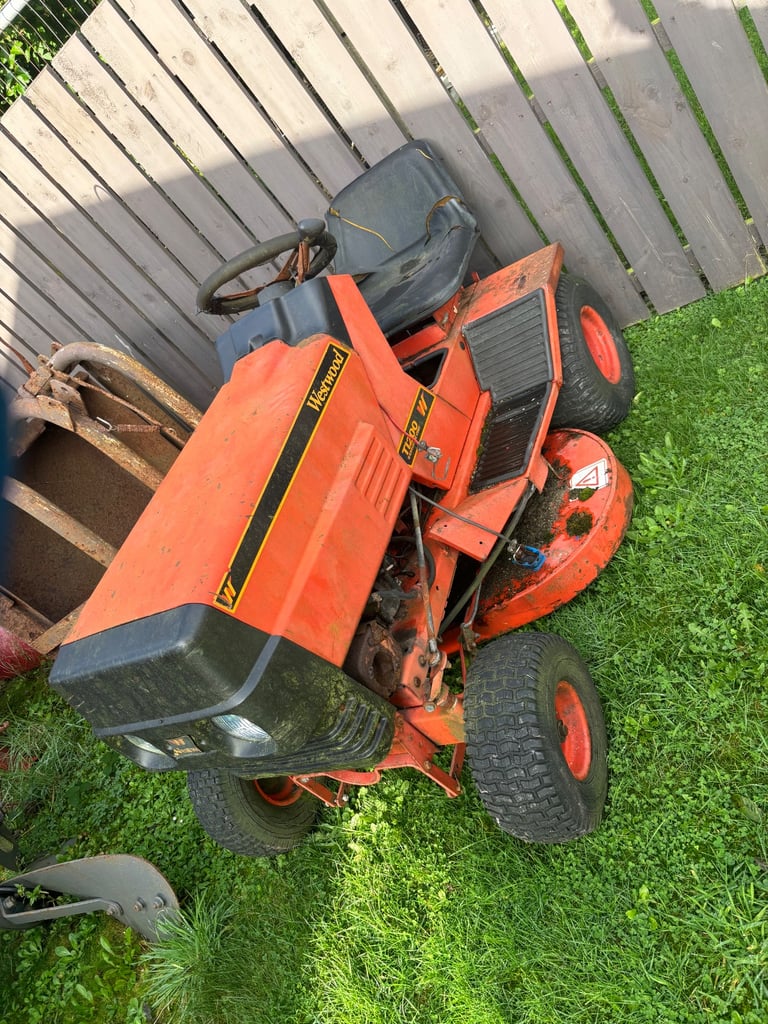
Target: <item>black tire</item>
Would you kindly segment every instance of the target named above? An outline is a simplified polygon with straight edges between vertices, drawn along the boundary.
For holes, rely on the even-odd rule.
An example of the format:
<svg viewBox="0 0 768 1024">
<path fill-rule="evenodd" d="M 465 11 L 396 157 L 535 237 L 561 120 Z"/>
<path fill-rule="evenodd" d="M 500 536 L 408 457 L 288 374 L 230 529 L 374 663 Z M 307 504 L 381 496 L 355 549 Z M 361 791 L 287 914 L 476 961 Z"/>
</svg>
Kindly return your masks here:
<svg viewBox="0 0 768 1024">
<path fill-rule="evenodd" d="M 519 633 L 503 636 L 480 649 L 469 671 L 464 703 L 467 753 L 474 780 L 485 808 L 503 830 L 526 842 L 561 843 L 594 831 L 602 816 L 607 788 L 606 734 L 600 701 L 587 667 L 576 650 L 558 635 L 538 633 Z M 571 730 L 563 741 L 563 720 L 570 723 Z"/>
<path fill-rule="evenodd" d="M 202 827 L 220 846 L 241 855 L 255 857 L 268 857 L 289 851 L 298 845 L 313 826 L 320 806 L 319 801 L 309 793 L 296 787 L 287 778 L 254 780 L 240 778 L 224 770 L 206 769 L 188 774 L 188 790 L 195 813 Z"/>
<path fill-rule="evenodd" d="M 609 309 L 594 289 L 586 281 L 563 274 L 556 289 L 556 303 L 563 376 L 563 383 L 552 420 L 552 427 L 570 427 L 601 434 L 618 425 L 628 415 L 635 393 L 635 382 L 631 356 L 622 333 Z"/>
</svg>

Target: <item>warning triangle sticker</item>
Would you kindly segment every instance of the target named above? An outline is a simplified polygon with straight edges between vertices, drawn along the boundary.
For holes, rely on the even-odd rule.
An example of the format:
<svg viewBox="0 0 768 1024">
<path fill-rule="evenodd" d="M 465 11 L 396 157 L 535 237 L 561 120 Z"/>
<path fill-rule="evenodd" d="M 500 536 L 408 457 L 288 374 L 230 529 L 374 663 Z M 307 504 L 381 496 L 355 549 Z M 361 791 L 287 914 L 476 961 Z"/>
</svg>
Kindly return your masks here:
<svg viewBox="0 0 768 1024">
<path fill-rule="evenodd" d="M 606 458 L 590 464 L 577 471 L 572 477 L 568 489 L 575 490 L 587 489 L 596 490 L 605 487 L 608 483 L 608 466 Z"/>
</svg>

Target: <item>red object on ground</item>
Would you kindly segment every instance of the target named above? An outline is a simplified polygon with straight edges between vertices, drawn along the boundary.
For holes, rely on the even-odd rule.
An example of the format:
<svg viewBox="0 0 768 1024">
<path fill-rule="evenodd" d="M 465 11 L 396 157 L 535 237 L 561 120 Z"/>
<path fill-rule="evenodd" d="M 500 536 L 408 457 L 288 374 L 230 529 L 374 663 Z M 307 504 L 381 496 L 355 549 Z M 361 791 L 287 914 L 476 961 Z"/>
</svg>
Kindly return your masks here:
<svg viewBox="0 0 768 1024">
<path fill-rule="evenodd" d="M 11 631 L 0 626 L 0 679 L 9 679 L 35 668 L 42 662 L 42 656 L 37 650 Z"/>
</svg>

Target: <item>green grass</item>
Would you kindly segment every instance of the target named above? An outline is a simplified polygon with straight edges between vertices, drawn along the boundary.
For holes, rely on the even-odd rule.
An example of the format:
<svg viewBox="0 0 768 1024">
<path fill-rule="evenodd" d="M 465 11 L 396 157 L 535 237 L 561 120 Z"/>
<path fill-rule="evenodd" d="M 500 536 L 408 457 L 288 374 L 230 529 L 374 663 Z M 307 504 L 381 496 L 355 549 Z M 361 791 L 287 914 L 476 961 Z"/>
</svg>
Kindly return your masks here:
<svg viewBox="0 0 768 1024">
<path fill-rule="evenodd" d="M 423 778 L 394 772 L 377 787 L 355 793 L 348 810 L 324 813 L 321 826 L 298 851 L 269 862 L 248 861 L 214 847 L 195 823 L 180 777 L 146 775 L 89 738 L 88 730 L 34 679 L 0 695 L 0 720 L 10 717 L 18 753 L 42 755 L 30 771 L 0 778 L 3 799 L 16 801 L 25 862 L 74 840 L 67 856 L 126 851 L 148 857 L 167 875 L 183 902 L 185 919 L 153 950 L 105 918 L 69 921 L 20 934 L 0 933 L 0 984 L 3 1022 L 139 1021 L 146 1001 L 164 1022 L 247 1024 L 614 1024 L 761 1024 L 768 1001 L 768 633 L 768 417 L 768 281 L 758 281 L 649 322 L 628 332 L 640 390 L 631 415 L 610 440 L 636 482 L 636 509 L 626 542 L 595 586 L 540 625 L 572 639 L 588 661 L 603 697 L 609 733 L 610 788 L 606 819 L 596 834 L 567 846 L 529 847 L 501 834 L 484 812 L 465 771 L 466 794 L 451 802 Z"/>
</svg>

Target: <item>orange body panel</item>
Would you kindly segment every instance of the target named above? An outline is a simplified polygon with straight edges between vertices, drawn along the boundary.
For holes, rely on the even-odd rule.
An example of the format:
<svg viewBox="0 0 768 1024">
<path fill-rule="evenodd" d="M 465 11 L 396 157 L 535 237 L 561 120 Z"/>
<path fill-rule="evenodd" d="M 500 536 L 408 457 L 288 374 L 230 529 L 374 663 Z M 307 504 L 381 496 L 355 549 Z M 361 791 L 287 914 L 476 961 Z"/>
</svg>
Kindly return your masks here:
<svg viewBox="0 0 768 1024">
<path fill-rule="evenodd" d="M 359 356 L 326 336 L 318 336 L 297 349 L 274 342 L 238 362 L 231 381 L 224 386 L 84 609 L 71 640 L 188 603 L 210 604 L 266 632 L 300 638 L 302 645 L 337 665 L 343 661 L 396 520 L 410 476 L 406 464 L 398 457 Z M 298 441 L 295 433 L 303 415 L 310 416 Z M 327 377 L 332 385 L 325 393 L 321 384 Z"/>
<path fill-rule="evenodd" d="M 480 391 L 477 407 L 460 462 L 452 479 L 452 487 L 441 501 L 444 506 L 464 518 L 480 523 L 492 531 L 500 532 L 531 482 L 538 490 L 544 486 L 548 470 L 545 462 L 539 455 L 562 381 L 559 347 L 555 345 L 552 350 L 552 380 L 554 384 L 545 408 L 539 433 L 532 447 L 533 453 L 526 470 L 514 479 L 472 494 L 468 494 L 487 415 L 491 407 L 490 394 Z M 557 337 L 555 293 L 563 256 L 561 245 L 552 245 L 480 281 L 464 292 L 445 341 L 455 358 L 462 354 L 461 329 L 538 288 L 544 293 L 549 337 Z M 478 560 L 483 560 L 492 550 L 494 539 L 492 534 L 446 513 L 431 516 L 426 531 L 427 536 L 445 543 Z M 450 372 L 444 371 L 436 390 L 448 400 L 467 401 L 466 385 L 457 387 Z"/>
<path fill-rule="evenodd" d="M 395 352 L 382 333 L 351 277 L 340 276 L 328 279 L 336 300 L 343 310 L 353 349 L 358 353 L 369 372 L 372 385 L 385 418 L 392 441 L 403 459 L 409 464 L 416 479 L 423 479 L 444 487 L 449 486 L 463 449 L 479 392 L 470 368 L 458 373 L 445 373 L 446 382 L 454 378 L 470 380 L 475 389 L 471 401 L 454 402 L 442 392 L 421 386 L 404 371 Z M 415 445 L 415 441 L 441 447 L 440 465 L 436 468 Z"/>
<path fill-rule="evenodd" d="M 459 307 L 457 318 L 451 329 L 460 328 L 471 311 L 471 319 L 478 319 L 500 307 L 511 303 L 537 289 L 543 289 L 546 295 L 548 319 L 551 326 L 556 327 L 556 314 L 554 297 L 563 262 L 563 248 L 558 242 L 528 256 L 479 281 L 465 292 L 462 303 Z M 557 366 L 558 372 L 560 366 L 558 357 Z"/>
</svg>

